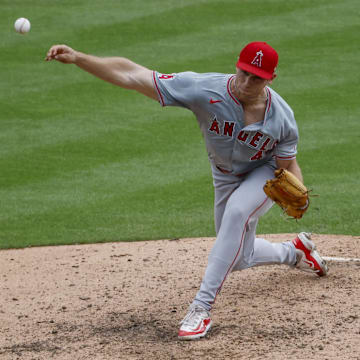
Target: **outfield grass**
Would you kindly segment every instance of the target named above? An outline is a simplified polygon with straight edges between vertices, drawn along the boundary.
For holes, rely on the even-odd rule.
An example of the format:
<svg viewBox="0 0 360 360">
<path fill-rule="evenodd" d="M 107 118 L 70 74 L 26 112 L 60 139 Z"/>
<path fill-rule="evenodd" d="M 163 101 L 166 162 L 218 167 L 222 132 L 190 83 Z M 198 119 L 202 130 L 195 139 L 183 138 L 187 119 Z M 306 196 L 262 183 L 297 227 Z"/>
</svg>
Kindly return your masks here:
<svg viewBox="0 0 360 360">
<path fill-rule="evenodd" d="M 280 210 L 274 207 L 259 223 L 259 233 L 294 232 L 304 230 L 325 233 L 360 235 L 359 174 L 359 122 L 360 108 L 358 100 L 357 67 L 360 51 L 357 43 L 360 6 L 357 0 L 333 0 L 193 1 L 187 0 L 127 1 L 35 0 L 31 2 L 2 0 L 0 16 L 1 39 L 0 138 L 0 248 L 55 244 L 112 241 L 120 241 L 214 235 L 212 214 L 213 194 L 211 175 L 202 137 L 192 114 L 184 109 L 169 108 L 163 109 L 154 101 L 103 82 L 79 70 L 75 66 L 43 61 L 48 48 L 55 43 L 65 43 L 79 50 L 102 56 L 125 56 L 148 67 L 165 73 L 192 70 L 199 72 L 233 72 L 238 51 L 249 41 L 266 40 L 280 52 L 278 75 L 272 86 L 293 106 L 301 135 L 298 158 L 306 183 L 320 197 L 313 197 L 310 209 L 300 222 L 284 220 Z M 13 24 L 17 17 L 28 17 L 32 24 L 32 31 L 25 37 L 14 32 Z"/>
</svg>

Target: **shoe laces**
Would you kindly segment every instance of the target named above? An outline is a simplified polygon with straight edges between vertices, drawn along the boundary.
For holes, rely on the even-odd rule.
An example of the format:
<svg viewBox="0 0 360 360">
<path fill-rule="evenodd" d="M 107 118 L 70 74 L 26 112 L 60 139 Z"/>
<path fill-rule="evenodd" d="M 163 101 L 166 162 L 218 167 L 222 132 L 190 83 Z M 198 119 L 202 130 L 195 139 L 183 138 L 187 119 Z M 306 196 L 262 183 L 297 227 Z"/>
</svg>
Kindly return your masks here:
<svg viewBox="0 0 360 360">
<path fill-rule="evenodd" d="M 208 316 L 208 312 L 203 308 L 200 306 L 195 306 L 191 307 L 188 313 L 185 317 L 180 323 L 180 324 L 192 327 L 196 326 L 203 317 L 204 315 Z"/>
</svg>

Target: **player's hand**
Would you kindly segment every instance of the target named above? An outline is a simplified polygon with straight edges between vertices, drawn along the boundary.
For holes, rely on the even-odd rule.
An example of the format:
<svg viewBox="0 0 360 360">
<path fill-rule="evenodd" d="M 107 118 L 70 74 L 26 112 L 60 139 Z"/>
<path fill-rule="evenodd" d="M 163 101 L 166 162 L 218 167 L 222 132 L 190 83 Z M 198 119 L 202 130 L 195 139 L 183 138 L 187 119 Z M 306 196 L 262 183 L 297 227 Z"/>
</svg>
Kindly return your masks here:
<svg viewBox="0 0 360 360">
<path fill-rule="evenodd" d="M 68 64 L 75 63 L 76 59 L 76 51 L 69 47 L 70 46 L 62 45 L 53 45 L 49 50 L 46 56 L 45 60 L 47 61 L 56 60 L 60 62 Z"/>
</svg>

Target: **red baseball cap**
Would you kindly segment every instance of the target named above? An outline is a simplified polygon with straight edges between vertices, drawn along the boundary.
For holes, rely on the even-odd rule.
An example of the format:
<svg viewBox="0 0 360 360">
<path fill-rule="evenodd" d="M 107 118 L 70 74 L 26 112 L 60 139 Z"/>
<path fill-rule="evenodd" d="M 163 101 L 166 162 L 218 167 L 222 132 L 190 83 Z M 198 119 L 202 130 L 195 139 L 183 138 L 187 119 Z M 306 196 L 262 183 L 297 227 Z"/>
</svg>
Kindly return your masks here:
<svg viewBox="0 0 360 360">
<path fill-rule="evenodd" d="M 269 80 L 273 78 L 278 62 L 278 55 L 276 51 L 269 45 L 265 42 L 251 42 L 242 49 L 240 53 L 239 58 L 236 64 L 236 67 L 265 79 Z"/>
</svg>

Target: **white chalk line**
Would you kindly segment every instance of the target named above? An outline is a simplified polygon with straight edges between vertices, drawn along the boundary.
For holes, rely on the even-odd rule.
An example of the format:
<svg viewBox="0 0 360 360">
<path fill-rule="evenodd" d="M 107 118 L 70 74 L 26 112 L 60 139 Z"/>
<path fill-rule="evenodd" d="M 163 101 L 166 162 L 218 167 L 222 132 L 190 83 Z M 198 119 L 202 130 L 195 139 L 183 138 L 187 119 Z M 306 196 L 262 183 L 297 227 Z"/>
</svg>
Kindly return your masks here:
<svg viewBox="0 0 360 360">
<path fill-rule="evenodd" d="M 322 257 L 325 261 L 329 261 L 342 262 L 360 262 L 360 258 L 351 258 L 335 257 Z"/>
</svg>

